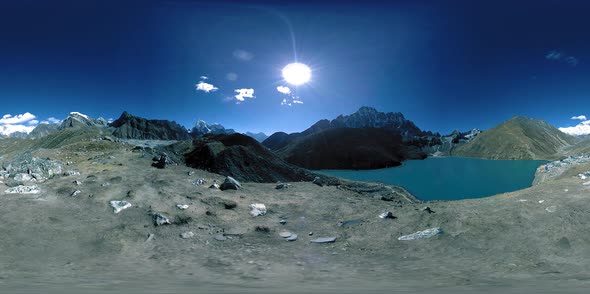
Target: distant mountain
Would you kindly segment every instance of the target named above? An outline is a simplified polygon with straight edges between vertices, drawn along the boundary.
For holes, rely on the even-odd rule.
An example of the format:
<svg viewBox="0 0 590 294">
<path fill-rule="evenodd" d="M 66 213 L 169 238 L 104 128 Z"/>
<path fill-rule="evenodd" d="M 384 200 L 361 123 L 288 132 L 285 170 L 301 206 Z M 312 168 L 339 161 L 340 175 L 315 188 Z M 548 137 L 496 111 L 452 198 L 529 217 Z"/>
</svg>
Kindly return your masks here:
<svg viewBox="0 0 590 294">
<path fill-rule="evenodd" d="M 283 148 L 275 151 L 280 157 L 293 164 L 310 169 L 374 169 L 397 166 L 403 161 L 409 159 L 424 159 L 427 155 L 419 147 L 404 144 L 401 135 L 393 130 L 374 128 L 331 128 L 298 138 Z"/>
<path fill-rule="evenodd" d="M 322 175 L 318 175 L 299 167 L 289 164 L 267 149 L 254 139 L 248 136 L 241 134 L 235 133 L 230 135 L 222 134 L 209 134 L 197 139 L 193 140 L 193 147 L 191 151 L 185 154 L 185 161 L 187 165 L 196 168 L 203 169 L 226 176 L 231 176 L 241 181 L 264 182 L 273 182 L 281 181 L 285 182 L 294 181 L 311 181 L 317 176 L 321 177 L 325 183 L 338 183 L 336 179 Z"/>
<path fill-rule="evenodd" d="M 357 111 L 350 115 L 340 115 L 331 121 L 326 119 L 321 120 L 317 122 L 309 128 L 300 133 L 294 133 L 286 135 L 282 132 L 274 133 L 267 139 L 262 144 L 272 150 L 277 150 L 285 147 L 296 139 L 328 129 L 343 128 L 379 128 L 388 130 L 391 132 L 400 134 L 404 140 L 412 139 L 423 134 L 423 133 L 414 123 L 407 119 L 399 112 L 393 112 L 385 113 L 377 111 L 375 108 L 363 106 Z"/>
<path fill-rule="evenodd" d="M 443 156 L 450 156 L 454 149 L 469 142 L 482 132 L 476 128 L 466 132 L 461 132 L 457 130 L 453 131 L 451 134 L 443 136 L 437 133 L 433 134 L 430 132 L 425 132 L 423 135 L 412 140 L 408 143 L 419 147 L 430 156 L 438 157 Z"/>
<path fill-rule="evenodd" d="M 106 127 L 107 125 L 106 121 L 102 118 L 94 119 L 84 114 L 77 112 L 71 112 L 66 119 L 64 119 L 58 129 L 61 130 L 68 128 L 83 127 Z"/>
<path fill-rule="evenodd" d="M 191 128 L 190 134 L 193 138 L 197 138 L 207 134 L 231 134 L 236 133 L 235 130 L 231 129 L 227 129 L 220 124 L 219 123 L 215 123 L 210 125 L 205 122 L 206 121 L 200 120 L 199 120 L 192 129 Z"/>
<path fill-rule="evenodd" d="M 257 133 L 247 132 L 243 134 L 250 137 L 251 137 L 255 139 L 259 142 L 262 142 L 268 138 L 268 135 L 264 134 L 266 133 L 261 132 Z"/>
<path fill-rule="evenodd" d="M 452 153 L 453 156 L 473 157 L 495 159 L 554 159 L 559 157 L 564 148 L 568 147 L 575 143 L 575 138 L 562 132 L 544 121 L 539 119 L 533 119 L 521 116 L 517 116 L 506 121 L 495 127 L 480 134 L 467 144 L 457 147 Z"/>
<path fill-rule="evenodd" d="M 56 132 L 59 130 L 60 126 L 59 124 L 39 124 L 30 132 L 28 137 L 31 138 L 35 139 L 47 136 L 48 135 Z"/>
<path fill-rule="evenodd" d="M 150 120 L 132 115 L 127 112 L 123 112 L 121 116 L 116 120 L 112 122 L 109 126 L 114 128 L 113 133 L 115 137 L 126 139 L 138 139 L 161 140 L 186 140 L 190 139 L 188 132 L 185 128 L 173 121 L 163 120 Z"/>
</svg>

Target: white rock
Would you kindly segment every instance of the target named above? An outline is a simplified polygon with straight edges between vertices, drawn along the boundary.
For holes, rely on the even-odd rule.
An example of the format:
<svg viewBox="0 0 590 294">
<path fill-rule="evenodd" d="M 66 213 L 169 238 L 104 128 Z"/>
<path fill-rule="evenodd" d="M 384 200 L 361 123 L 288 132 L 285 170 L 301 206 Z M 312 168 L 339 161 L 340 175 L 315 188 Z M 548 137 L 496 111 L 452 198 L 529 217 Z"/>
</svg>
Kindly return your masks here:
<svg viewBox="0 0 590 294">
<path fill-rule="evenodd" d="M 564 192 L 568 192 L 569 190 L 568 189 L 564 189 Z"/>
<path fill-rule="evenodd" d="M 181 210 L 185 210 L 188 209 L 189 205 L 183 204 L 177 204 L 176 207 Z"/>
<path fill-rule="evenodd" d="M 525 199 L 519 199 L 518 202 L 526 202 L 529 200 Z"/>
<path fill-rule="evenodd" d="M 14 176 L 14 180 L 16 181 L 20 181 L 25 182 L 34 180 L 33 179 L 33 177 L 31 175 L 24 173 L 19 173 Z"/>
<path fill-rule="evenodd" d="M 73 170 L 68 170 L 64 172 L 63 175 L 66 176 L 71 176 L 80 175 L 80 172 Z"/>
<path fill-rule="evenodd" d="M 586 181 L 588 182 L 584 182 L 583 185 L 590 185 L 590 181 Z"/>
<path fill-rule="evenodd" d="M 165 216 L 159 213 L 155 213 L 157 214 L 154 214 L 154 220 L 156 225 L 158 226 L 162 225 L 171 224 L 170 220 Z"/>
<path fill-rule="evenodd" d="M 581 180 L 585 180 L 587 177 L 583 174 L 578 174 L 578 176 Z"/>
<path fill-rule="evenodd" d="M 550 206 L 545 209 L 545 210 L 550 213 L 551 213 L 555 212 L 557 207 L 555 206 Z"/>
<path fill-rule="evenodd" d="M 256 216 L 265 215 L 267 211 L 265 204 L 255 203 L 249 205 L 250 209 L 251 209 L 250 214 L 255 217 Z"/>
<path fill-rule="evenodd" d="M 13 187 L 6 190 L 5 189 L 5 193 L 10 194 L 36 194 L 40 193 L 40 189 L 35 185 L 29 186 L 18 185 L 20 186 Z"/>
<path fill-rule="evenodd" d="M 118 213 L 123 210 L 129 208 L 133 206 L 128 202 L 126 201 L 110 201 L 111 208 L 112 206 L 114 210 L 114 213 Z"/>
<path fill-rule="evenodd" d="M 400 240 L 405 240 L 403 241 L 412 240 L 416 240 L 421 239 L 430 238 L 441 233 L 442 233 L 442 229 L 439 227 L 434 227 L 436 228 L 432 228 L 425 230 L 416 232 L 416 233 L 411 234 L 402 236 L 397 239 Z"/>
<path fill-rule="evenodd" d="M 545 200 L 539 200 L 539 201 L 537 202 L 541 204 L 545 202 Z"/>
<path fill-rule="evenodd" d="M 70 196 L 74 197 L 81 193 L 81 191 L 79 190 L 77 190 L 73 192 Z"/>
<path fill-rule="evenodd" d="M 194 235 L 195 234 L 191 231 L 186 232 L 180 234 L 181 238 L 186 239 L 192 238 Z"/>
</svg>

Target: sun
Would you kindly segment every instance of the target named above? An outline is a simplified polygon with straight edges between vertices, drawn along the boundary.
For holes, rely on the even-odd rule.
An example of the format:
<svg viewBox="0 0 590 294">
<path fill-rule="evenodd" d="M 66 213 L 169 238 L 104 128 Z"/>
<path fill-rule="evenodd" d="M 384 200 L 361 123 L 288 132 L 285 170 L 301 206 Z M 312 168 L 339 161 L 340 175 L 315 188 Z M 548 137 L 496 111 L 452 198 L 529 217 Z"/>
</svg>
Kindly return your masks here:
<svg viewBox="0 0 590 294">
<path fill-rule="evenodd" d="M 307 65 L 300 63 L 291 63 L 283 68 L 282 73 L 284 80 L 291 84 L 296 86 L 301 85 L 309 81 L 311 77 L 311 69 Z"/>
</svg>

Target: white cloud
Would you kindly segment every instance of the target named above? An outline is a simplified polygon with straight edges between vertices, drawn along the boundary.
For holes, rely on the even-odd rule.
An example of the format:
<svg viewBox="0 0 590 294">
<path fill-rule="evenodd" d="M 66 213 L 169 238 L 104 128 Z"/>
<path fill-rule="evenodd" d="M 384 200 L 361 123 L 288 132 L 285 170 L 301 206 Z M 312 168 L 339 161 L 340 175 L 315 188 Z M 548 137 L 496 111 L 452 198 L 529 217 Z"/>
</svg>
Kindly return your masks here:
<svg viewBox="0 0 590 294">
<path fill-rule="evenodd" d="M 57 124 L 62 122 L 62 120 L 57 119 L 53 117 L 51 117 L 46 120 L 41 121 L 40 124 Z"/>
<path fill-rule="evenodd" d="M 577 66 L 579 64 L 579 60 L 576 57 L 567 55 L 563 52 L 555 50 L 551 50 L 553 51 L 548 52 L 545 56 L 546 59 L 554 61 L 559 61 L 564 62 L 569 65 L 573 67 Z"/>
<path fill-rule="evenodd" d="M 26 122 L 35 118 L 36 118 L 36 116 L 28 112 L 25 113 L 14 116 L 13 116 L 9 114 L 5 114 L 0 120 L 0 124 L 17 124 Z"/>
<path fill-rule="evenodd" d="M 238 49 L 233 52 L 233 56 L 237 59 L 243 61 L 249 61 L 253 59 L 254 57 L 254 55 L 250 52 L 240 49 Z"/>
<path fill-rule="evenodd" d="M 201 81 L 202 80 L 205 80 L 210 79 L 206 76 L 200 76 Z"/>
<path fill-rule="evenodd" d="M 196 90 L 201 91 L 203 91 L 207 93 L 218 90 L 218 88 L 211 84 L 200 81 L 196 86 Z"/>
<path fill-rule="evenodd" d="M 250 88 L 244 88 L 240 89 L 234 89 L 235 93 L 238 93 L 233 97 L 239 101 L 245 101 L 245 98 L 255 98 L 254 93 L 254 89 Z"/>
<path fill-rule="evenodd" d="M 109 118 L 107 121 L 109 124 L 113 122 L 115 120 L 113 118 Z"/>
<path fill-rule="evenodd" d="M 8 136 L 9 135 L 16 132 L 23 132 L 28 134 L 29 133 L 35 128 L 35 126 L 17 125 L 8 124 L 6 125 L 0 125 L 0 134 Z"/>
<path fill-rule="evenodd" d="M 289 87 L 283 86 L 279 86 L 276 88 L 278 92 L 285 94 L 291 94 L 291 91 Z"/>
<path fill-rule="evenodd" d="M 563 127 L 559 128 L 559 130 L 567 134 L 574 135 L 574 136 L 585 135 L 590 134 L 590 121 L 586 121 L 572 127 Z"/>
<path fill-rule="evenodd" d="M 0 120 L 0 134 L 5 135 L 9 135 L 16 132 L 21 132 L 30 133 L 34 129 L 36 124 L 38 124 L 38 120 L 35 120 L 36 116 L 28 112 L 17 115 L 5 114 Z"/>
<path fill-rule="evenodd" d="M 585 115 L 580 115 L 578 116 L 574 116 L 570 118 L 573 120 L 579 120 L 586 121 L 587 119 Z"/>
</svg>

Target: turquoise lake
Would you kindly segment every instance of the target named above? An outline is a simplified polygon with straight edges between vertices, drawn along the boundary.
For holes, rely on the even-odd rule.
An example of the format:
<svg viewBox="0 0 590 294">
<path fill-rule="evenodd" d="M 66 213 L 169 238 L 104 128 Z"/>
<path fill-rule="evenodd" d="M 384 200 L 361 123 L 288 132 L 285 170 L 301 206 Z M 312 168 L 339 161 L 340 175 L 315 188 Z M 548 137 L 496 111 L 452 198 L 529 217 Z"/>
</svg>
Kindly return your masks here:
<svg viewBox="0 0 590 294">
<path fill-rule="evenodd" d="M 367 181 L 375 181 L 403 187 L 421 200 L 456 200 L 470 198 L 480 198 L 530 187 L 537 167 L 546 162 L 541 160 L 491 160 L 467 158 L 452 157 L 448 158 L 428 158 L 424 160 L 413 160 L 405 161 L 402 166 L 376 170 L 323 170 L 319 172 L 352 180 Z"/>
</svg>

